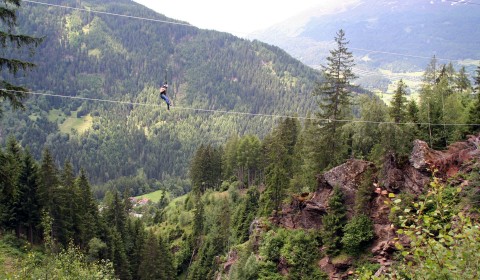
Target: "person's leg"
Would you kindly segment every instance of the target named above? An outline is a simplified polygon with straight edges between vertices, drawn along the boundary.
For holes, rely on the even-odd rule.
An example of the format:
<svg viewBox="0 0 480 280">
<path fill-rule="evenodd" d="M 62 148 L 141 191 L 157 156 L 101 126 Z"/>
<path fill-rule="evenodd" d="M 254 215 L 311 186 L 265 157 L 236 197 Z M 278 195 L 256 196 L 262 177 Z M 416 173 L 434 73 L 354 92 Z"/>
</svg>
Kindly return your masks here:
<svg viewBox="0 0 480 280">
<path fill-rule="evenodd" d="M 161 93 L 161 98 L 166 102 L 168 110 L 171 105 L 171 103 L 169 99 L 166 95 L 162 94 Z"/>
</svg>

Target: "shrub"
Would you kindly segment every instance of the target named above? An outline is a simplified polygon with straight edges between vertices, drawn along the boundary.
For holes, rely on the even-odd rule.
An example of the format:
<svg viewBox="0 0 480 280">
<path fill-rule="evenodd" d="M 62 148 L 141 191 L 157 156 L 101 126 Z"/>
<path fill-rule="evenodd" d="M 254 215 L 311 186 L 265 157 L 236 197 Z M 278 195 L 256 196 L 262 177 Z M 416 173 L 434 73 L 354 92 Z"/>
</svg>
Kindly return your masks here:
<svg viewBox="0 0 480 280">
<path fill-rule="evenodd" d="M 342 245 L 346 252 L 352 255 L 356 255 L 360 253 L 369 243 L 374 237 L 373 226 L 372 220 L 367 216 L 362 214 L 362 215 L 355 216 L 345 225 L 344 230 L 344 235 L 342 239 Z"/>
</svg>

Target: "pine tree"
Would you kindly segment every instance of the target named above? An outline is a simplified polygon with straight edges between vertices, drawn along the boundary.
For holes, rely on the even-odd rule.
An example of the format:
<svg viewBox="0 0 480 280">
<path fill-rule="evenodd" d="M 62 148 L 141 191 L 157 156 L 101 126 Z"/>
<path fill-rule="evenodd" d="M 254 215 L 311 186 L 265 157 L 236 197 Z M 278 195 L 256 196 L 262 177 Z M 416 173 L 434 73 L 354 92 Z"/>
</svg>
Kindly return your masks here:
<svg viewBox="0 0 480 280">
<path fill-rule="evenodd" d="M 59 188 L 59 192 L 65 205 L 62 212 L 63 228 L 64 233 L 65 231 L 65 239 L 66 245 L 71 239 L 75 240 L 78 244 L 79 238 L 78 234 L 79 232 L 79 220 L 80 210 L 78 204 L 80 199 L 80 195 L 75 183 L 75 176 L 72 164 L 68 161 L 64 162 L 64 167 L 60 175 L 61 187 Z"/>
<path fill-rule="evenodd" d="M 222 177 L 222 152 L 220 148 L 215 148 L 211 145 L 204 146 L 203 143 L 197 150 L 191 162 L 190 167 L 190 176 L 192 183 L 194 189 L 198 189 L 203 193 L 207 189 L 211 189 L 218 188 L 220 181 Z"/>
<path fill-rule="evenodd" d="M 235 175 L 236 176 L 238 177 L 236 173 L 237 168 L 237 159 L 236 161 L 238 147 L 240 140 L 240 138 L 235 134 L 229 138 L 225 144 L 224 153 L 222 158 L 223 174 L 223 179 L 227 181 L 233 179 Z"/>
<path fill-rule="evenodd" d="M 470 108 L 468 116 L 468 124 L 470 124 L 468 131 L 470 133 L 476 133 L 480 132 L 480 67 L 479 65 L 476 71 L 475 84 L 476 98 Z"/>
<path fill-rule="evenodd" d="M 0 226 L 6 230 L 17 230 L 17 235 L 19 235 L 18 228 L 20 221 L 18 216 L 19 200 L 18 180 L 20 175 L 21 167 L 22 150 L 15 138 L 9 137 L 7 141 L 7 147 L 4 155 L 0 154 L 0 180 Z"/>
<path fill-rule="evenodd" d="M 116 190 L 113 194 L 113 200 L 107 204 L 103 212 L 104 212 L 105 219 L 110 227 L 115 228 L 120 235 L 124 238 L 125 234 L 126 226 L 128 214 L 126 211 L 125 206 L 118 192 Z"/>
<path fill-rule="evenodd" d="M 322 234 L 322 240 L 326 247 L 326 251 L 328 255 L 336 256 L 340 252 L 341 246 L 341 240 L 343 236 L 343 228 L 347 221 L 345 204 L 343 193 L 339 187 L 335 187 L 329 200 L 328 205 L 328 210 L 327 215 L 325 215 L 322 221 L 323 225 Z"/>
<path fill-rule="evenodd" d="M 144 225 L 141 219 L 129 219 L 127 225 L 129 240 L 128 244 L 126 244 L 127 250 L 127 255 L 129 259 L 130 267 L 130 272 L 134 279 L 138 279 L 141 272 L 139 268 L 141 264 L 142 260 L 142 252 L 144 249 L 145 241 L 146 237 L 146 233 Z"/>
<path fill-rule="evenodd" d="M 40 202 L 42 207 L 50 213 L 53 206 L 53 194 L 56 190 L 60 182 L 58 176 L 58 172 L 57 168 L 54 163 L 53 157 L 49 149 L 45 149 L 43 155 L 40 168 L 40 183 L 39 194 Z"/>
<path fill-rule="evenodd" d="M 121 233 L 118 232 L 117 228 L 111 228 L 109 236 L 110 242 L 109 241 L 110 255 L 110 260 L 112 260 L 114 266 L 115 274 L 122 280 L 128 280 L 133 279 L 129 269 L 129 265 L 128 258 L 126 253 L 125 246 Z"/>
<path fill-rule="evenodd" d="M 345 37 L 344 30 L 339 30 L 335 36 L 336 48 L 330 51 L 330 56 L 327 57 L 327 65 L 324 69 L 324 73 L 325 81 L 319 83 L 312 94 L 320 97 L 320 111 L 317 116 L 323 120 L 322 131 L 324 132 L 322 142 L 325 142 L 325 152 L 329 155 L 323 157 L 325 161 L 323 168 L 340 162 L 345 158 L 340 152 L 341 141 L 339 131 L 345 123 L 337 121 L 346 118 L 351 114 L 352 94 L 352 80 L 356 78 L 355 74 L 351 71 L 354 65 L 353 55 L 347 48 L 348 42 Z"/>
<path fill-rule="evenodd" d="M 265 160 L 264 164 L 266 167 L 265 175 L 266 189 L 262 195 L 261 199 L 262 211 L 265 215 L 270 215 L 280 209 L 281 204 L 287 193 L 287 191 L 294 174 L 293 163 L 293 158 L 295 151 L 295 147 L 298 139 L 299 125 L 298 121 L 291 118 L 287 118 L 281 121 L 268 137 L 266 137 L 263 143 L 264 156 Z"/>
<path fill-rule="evenodd" d="M 418 117 L 419 111 L 419 109 L 417 104 L 415 100 L 412 99 L 407 105 L 407 121 L 418 125 L 419 119 L 419 115 Z"/>
<path fill-rule="evenodd" d="M 462 66 L 459 71 L 455 78 L 455 82 L 457 90 L 461 93 L 462 93 L 471 89 L 471 83 L 467 75 L 466 71 L 465 66 Z"/>
<path fill-rule="evenodd" d="M 15 221 L 12 221 L 13 210 L 13 206 L 12 202 L 14 198 L 15 192 L 14 186 L 15 184 L 12 174 L 9 169 L 10 163 L 8 158 L 3 152 L 0 148 L 0 229 L 5 230 L 12 229 L 12 225 Z"/>
<path fill-rule="evenodd" d="M 80 174 L 75 183 L 78 190 L 79 190 L 80 194 L 78 205 L 79 209 L 79 244 L 81 248 L 84 248 L 92 238 L 94 238 L 98 229 L 97 221 L 99 217 L 97 205 L 94 199 L 92 194 L 90 185 L 88 181 L 87 176 L 84 169 L 80 169 Z"/>
<path fill-rule="evenodd" d="M 35 66 L 33 63 L 23 61 L 9 57 L 3 57 L 6 54 L 11 54 L 14 49 L 20 49 L 27 46 L 33 56 L 34 49 L 42 42 L 42 39 L 20 34 L 14 34 L 12 33 L 17 24 L 17 16 L 16 9 L 20 7 L 21 0 L 4 0 L 1 8 L 0 9 L 0 18 L 6 30 L 0 30 L 0 41 L 3 49 L 2 56 L 0 59 L 0 69 L 7 69 L 9 74 L 16 76 L 18 75 L 19 71 L 25 71 L 29 70 Z M 14 109 L 23 108 L 22 100 L 26 98 L 27 94 L 27 89 L 21 86 L 15 85 L 3 79 L 0 79 L 0 100 L 8 100 L 11 105 Z"/>
<path fill-rule="evenodd" d="M 449 135 L 455 133 L 455 127 L 448 127 L 444 125 L 452 120 L 447 119 L 446 110 L 447 99 L 454 93 L 453 88 L 453 79 L 455 72 L 450 64 L 448 67 L 444 65 L 440 68 L 437 66 L 435 56 L 424 73 L 424 79 L 420 93 L 420 112 L 419 110 L 420 121 L 424 123 L 421 127 L 424 134 L 422 138 L 428 139 L 431 147 L 435 149 L 441 149 L 447 147 Z"/>
<path fill-rule="evenodd" d="M 243 243 L 248 240 L 249 236 L 249 228 L 251 223 L 254 219 L 259 205 L 259 197 L 260 195 L 256 187 L 250 187 L 247 192 L 246 196 L 242 200 L 240 204 L 237 208 L 232 219 L 232 224 L 233 234 L 235 241 L 239 244 Z"/>
<path fill-rule="evenodd" d="M 34 243 L 40 236 L 39 230 L 41 219 L 41 211 L 38 194 L 39 186 L 39 178 L 38 167 L 29 151 L 27 149 L 23 157 L 21 170 L 18 183 L 19 195 L 19 204 L 18 219 L 21 221 L 20 226 L 26 228 L 26 235 L 30 243 Z"/>
<path fill-rule="evenodd" d="M 390 115 L 394 121 L 397 124 L 405 121 L 406 113 L 405 103 L 407 102 L 406 97 L 405 97 L 407 93 L 406 90 L 407 87 L 403 81 L 404 80 L 400 80 L 397 85 L 397 88 L 393 96 L 392 105 L 390 108 Z"/>
</svg>

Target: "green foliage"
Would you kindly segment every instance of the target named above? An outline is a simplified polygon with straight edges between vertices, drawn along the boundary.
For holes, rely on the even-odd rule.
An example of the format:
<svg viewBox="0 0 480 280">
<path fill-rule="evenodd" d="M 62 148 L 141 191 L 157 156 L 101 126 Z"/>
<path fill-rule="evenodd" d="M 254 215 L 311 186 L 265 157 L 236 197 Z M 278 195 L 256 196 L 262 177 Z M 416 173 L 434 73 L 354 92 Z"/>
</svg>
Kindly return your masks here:
<svg viewBox="0 0 480 280">
<path fill-rule="evenodd" d="M 373 175 L 374 171 L 371 169 L 369 169 L 363 174 L 361 182 L 355 195 L 355 202 L 354 209 L 356 214 L 358 215 L 362 214 L 369 215 L 370 203 L 372 199 L 372 194 L 374 190 L 374 179 Z"/>
<path fill-rule="evenodd" d="M 262 245 L 259 250 L 261 255 L 265 256 L 266 259 L 275 262 L 279 262 L 281 254 L 281 250 L 285 244 L 287 236 L 287 231 L 281 228 L 275 231 L 272 230 L 266 233 L 263 238 Z"/>
<path fill-rule="evenodd" d="M 326 275 L 321 272 L 316 265 L 319 255 L 318 247 L 319 247 L 317 235 L 316 233 L 303 230 L 287 230 L 279 228 L 270 231 L 265 234 L 259 251 L 262 257 L 262 261 L 258 264 L 259 266 L 258 279 L 327 279 Z M 281 262 L 289 272 L 285 278 L 282 278 L 275 264 L 279 264 Z"/>
<path fill-rule="evenodd" d="M 203 143 L 198 149 L 195 154 L 191 161 L 189 174 L 191 179 L 194 191 L 197 191 L 202 193 L 209 189 L 216 189 L 220 186 L 220 182 L 222 174 L 222 150 L 214 147 L 211 145 L 204 146 Z"/>
<path fill-rule="evenodd" d="M 479 249 L 480 231 L 475 221 L 461 211 L 457 211 L 455 202 L 452 198 L 457 197 L 462 188 L 455 188 L 455 192 L 451 192 L 449 188 L 437 178 L 434 178 L 424 198 L 417 202 L 411 203 L 408 207 L 403 209 L 403 213 L 400 217 L 401 225 L 396 233 L 407 236 L 409 240 L 408 247 L 399 242 L 395 245 L 403 257 L 399 265 L 379 279 L 393 279 L 402 278 L 413 279 L 420 275 L 425 279 L 477 279 L 480 272 L 477 264 L 480 259 Z M 401 203 L 400 199 L 394 199 L 391 209 L 402 210 L 399 205 Z"/>
<path fill-rule="evenodd" d="M 475 89 L 476 95 L 475 93 L 476 98 L 470 108 L 468 112 L 468 123 L 472 125 L 469 126 L 469 132 L 471 133 L 475 133 L 479 131 L 480 131 L 480 77 L 480 66 L 478 66 L 476 72 L 475 83 L 476 87 Z"/>
<path fill-rule="evenodd" d="M 40 253 L 32 251 L 28 253 L 24 260 L 21 261 L 19 269 L 11 275 L 11 279 L 79 279 L 96 279 L 101 280 L 117 279 L 114 274 L 113 265 L 109 261 L 93 262 L 89 262 L 83 253 L 77 248 L 71 245 L 68 248 L 57 254 L 46 256 Z"/>
<path fill-rule="evenodd" d="M 319 72 L 304 65 L 279 48 L 256 41 L 244 40 L 229 34 L 180 25 L 156 24 L 119 17 L 106 17 L 73 10 L 51 9 L 46 6 L 22 5 L 19 29 L 46 38 L 34 58 L 39 67 L 22 80 L 37 92 L 147 104 L 143 106 L 98 102 L 88 102 L 56 97 L 34 96 L 25 102 L 28 112 L 12 112 L 8 108 L 1 124 L 5 129 L 0 141 L 5 142 L 3 135 L 13 134 L 32 150 L 33 157 L 39 159 L 45 144 L 55 148 L 54 157 L 58 163 L 71 158 L 75 170 L 84 167 L 94 185 L 98 185 L 123 177 L 132 177 L 142 170 L 148 179 L 160 181 L 170 178 L 186 179 L 190 160 L 201 143 L 222 144 L 228 135 L 253 135 L 262 139 L 278 121 L 270 116 L 248 116 L 211 112 L 207 110 L 232 111 L 248 113 L 290 115 L 300 109 L 311 109 L 316 105 L 309 97 Z M 128 0 L 110 1 L 87 0 L 78 2 L 78 8 L 93 9 L 134 16 L 167 20 L 166 17 Z M 163 82 L 165 69 L 170 84 L 169 95 L 178 108 L 167 111 L 158 93 L 159 80 Z M 91 118 L 91 127 L 82 134 L 60 129 L 72 128 L 67 124 L 81 121 L 88 114 Z M 245 179 L 252 182 L 261 177 L 250 161 L 249 175 L 245 169 Z M 65 120 L 48 120 L 48 113 L 54 109 L 60 111 Z M 187 111 L 180 108 L 194 108 L 208 111 Z M 132 187 L 133 195 L 151 191 L 138 192 Z M 67 116 L 72 111 L 78 113 Z"/>
<path fill-rule="evenodd" d="M 340 188 L 335 187 L 331 196 L 328 203 L 329 210 L 322 220 L 323 225 L 321 233 L 322 241 L 326 247 L 326 254 L 333 256 L 339 254 L 342 247 L 341 241 L 344 234 L 344 227 L 347 221 L 346 213 L 346 209 L 344 203 L 344 199 L 343 194 Z"/>
<path fill-rule="evenodd" d="M 369 242 L 373 240 L 374 236 L 373 227 L 373 222 L 367 215 L 361 214 L 356 216 L 352 217 L 344 227 L 344 235 L 341 240 L 344 249 L 348 254 L 353 255 L 357 255 L 363 251 L 369 244 Z"/>
<path fill-rule="evenodd" d="M 325 161 L 323 164 L 323 168 L 336 165 L 344 159 L 345 155 L 341 152 L 342 150 L 339 132 L 344 123 L 337 121 L 348 118 L 351 114 L 352 94 L 352 80 L 356 78 L 355 74 L 351 71 L 354 64 L 353 54 L 347 48 L 348 42 L 345 36 L 345 33 L 341 28 L 337 33 L 335 38 L 336 48 L 330 51 L 330 56 L 327 57 L 327 65 L 324 69 L 324 73 L 325 81 L 318 84 L 314 90 L 312 95 L 320 97 L 320 111 L 317 116 L 323 120 L 321 124 L 323 133 L 321 139 L 325 143 L 328 156 L 323 157 Z"/>
<path fill-rule="evenodd" d="M 237 207 L 232 218 L 232 223 L 231 227 L 232 229 L 232 233 L 234 237 L 235 243 L 241 244 L 249 239 L 249 229 L 252 222 L 256 216 L 257 211 L 259 207 L 259 199 L 260 195 L 256 187 L 250 187 L 248 190 L 246 195 L 241 201 Z"/>
<path fill-rule="evenodd" d="M 174 279 L 175 275 L 175 271 L 173 266 L 172 257 L 168 248 L 162 238 L 157 238 L 152 231 L 148 235 L 142 250 L 140 258 L 141 258 L 140 265 L 138 269 L 138 279 L 163 279 L 167 280 Z"/>
<path fill-rule="evenodd" d="M 423 139 L 428 139 L 431 147 L 435 149 L 441 149 L 445 148 L 451 143 L 460 139 L 464 135 L 467 128 L 462 126 L 450 126 L 445 124 L 458 123 L 465 123 L 467 119 L 466 112 L 470 102 L 469 92 L 462 89 L 456 82 L 457 73 L 451 64 L 441 66 L 437 65 L 437 61 L 434 57 L 425 72 L 424 77 L 424 81 L 420 93 L 419 120 L 423 123 L 420 127 L 423 134 Z"/>
<path fill-rule="evenodd" d="M 311 192 L 316 190 L 317 184 L 315 176 L 320 169 L 317 165 L 317 160 L 314 158 L 316 153 L 315 152 L 316 146 L 315 139 L 315 132 L 316 134 L 315 126 L 312 120 L 307 118 L 304 123 L 303 128 L 298 136 L 298 140 L 295 146 L 295 150 L 293 158 L 293 177 L 290 183 L 290 191 L 294 193 Z M 306 116 L 309 118 L 310 115 Z"/>
<path fill-rule="evenodd" d="M 279 210 L 282 202 L 286 195 L 288 189 L 289 181 L 293 176 L 294 171 L 292 165 L 294 161 L 295 146 L 298 140 L 299 128 L 299 123 L 297 119 L 287 118 L 281 122 L 263 142 L 266 171 L 265 177 L 266 189 L 262 194 L 261 198 L 262 212 L 265 215 L 269 215 Z"/>
<path fill-rule="evenodd" d="M 392 106 L 389 113 L 391 118 L 393 119 L 395 123 L 399 123 L 404 122 L 406 115 L 406 108 L 405 104 L 407 101 L 406 97 L 407 91 L 406 93 L 407 88 L 406 84 L 401 80 L 397 83 L 397 88 L 394 94 L 392 102 Z"/>
<path fill-rule="evenodd" d="M 3 52 L 0 58 L 0 69 L 2 73 L 2 78 L 0 78 L 0 104 L 8 100 L 13 109 L 24 108 L 23 100 L 27 97 L 27 89 L 21 86 L 18 86 L 6 80 L 5 77 L 17 77 L 20 70 L 25 72 L 35 67 L 34 63 L 22 61 L 22 54 L 26 48 L 33 57 L 35 48 L 39 46 L 43 39 L 21 34 L 14 34 L 18 25 L 17 20 L 17 9 L 20 8 L 21 2 L 16 0 L 5 0 L 2 4 L 0 12 L 0 19 L 2 22 L 2 29 L 0 32 L 0 41 Z M 0 106 L 0 116 L 3 114 Z"/>
</svg>

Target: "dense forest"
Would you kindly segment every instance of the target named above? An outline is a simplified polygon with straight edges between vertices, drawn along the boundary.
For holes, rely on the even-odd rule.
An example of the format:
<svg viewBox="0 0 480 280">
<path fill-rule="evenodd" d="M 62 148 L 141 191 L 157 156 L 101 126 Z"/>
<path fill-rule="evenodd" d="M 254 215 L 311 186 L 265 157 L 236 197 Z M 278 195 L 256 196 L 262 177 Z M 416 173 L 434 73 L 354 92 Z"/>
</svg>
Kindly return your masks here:
<svg viewBox="0 0 480 280">
<path fill-rule="evenodd" d="M 229 135 L 250 133 L 264 136 L 276 122 L 276 118 L 208 112 L 203 110 L 223 110 L 255 114 L 304 115 L 316 105 L 309 95 L 320 74 L 291 57 L 279 48 L 259 42 L 240 39 L 229 34 L 203 30 L 190 26 L 148 21 L 62 8 L 24 3 L 20 11 L 17 31 L 44 39 L 31 59 L 37 66 L 24 77 L 18 77 L 22 84 L 33 92 L 25 104 L 28 110 L 12 112 L 6 107 L 0 131 L 0 140 L 5 143 L 8 135 L 14 135 L 21 144 L 29 147 L 34 158 L 40 159 L 44 146 L 52 147 L 52 154 L 58 162 L 76 158 L 72 164 L 77 172 L 82 165 L 97 185 L 122 177 L 144 176 L 149 179 L 164 180 L 171 178 L 185 178 L 189 159 L 199 144 L 209 142 L 220 144 Z M 178 23 L 132 2 L 133 1 L 50 1 L 51 4 L 109 12 Z M 158 89 L 164 82 L 166 72 L 169 92 L 176 108 L 167 112 Z M 97 101 L 58 97 L 57 95 L 76 98 L 93 98 Z M 101 102 L 97 100 L 119 101 L 124 103 Z"/>
<path fill-rule="evenodd" d="M 152 25 L 90 13 L 24 6 L 22 14 L 30 19 L 19 24 L 18 31 L 37 37 L 56 29 L 56 37 L 46 36 L 33 57 L 20 52 L 20 59 L 33 60 L 38 69 L 16 80 L 33 90 L 31 99 L 22 100 L 25 111 L 13 110 L 12 102 L 3 104 L 0 157 L 0 277 L 8 279 L 218 279 L 417 279 L 419 275 L 427 279 L 477 279 L 480 232 L 477 225 L 480 200 L 480 65 L 473 81 L 451 64 L 441 64 L 433 57 L 424 74 L 419 99 L 407 98 L 408 86 L 400 80 L 390 105 L 355 86 L 354 62 L 345 31 L 339 30 L 321 75 L 296 61 L 278 48 L 211 31 L 203 31 L 188 26 Z M 128 1 L 55 1 L 59 4 L 85 5 L 92 9 L 162 18 Z M 159 104 L 158 87 L 163 74 L 157 65 L 167 61 L 173 85 L 174 108 L 169 112 Z M 161 188 L 159 201 L 139 203 L 135 196 Z M 88 129 L 64 131 L 68 118 L 86 120 Z M 59 94 L 67 96 L 127 102 L 116 104 L 57 98 Z M 244 115 L 190 111 L 185 108 L 215 109 L 251 113 Z M 143 46 L 136 44 L 149 37 L 158 38 Z M 148 55 L 157 55 L 159 59 L 155 64 Z M 261 114 L 278 114 L 278 119 Z M 126 30 L 115 30 L 122 23 Z M 49 24 L 34 24 L 43 19 Z M 2 73 L 5 80 L 13 77 Z"/>
</svg>

